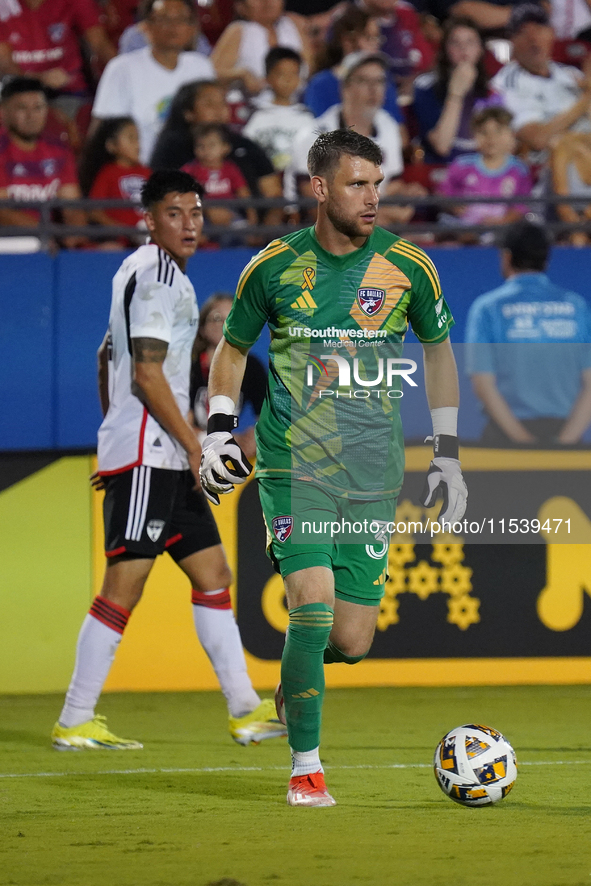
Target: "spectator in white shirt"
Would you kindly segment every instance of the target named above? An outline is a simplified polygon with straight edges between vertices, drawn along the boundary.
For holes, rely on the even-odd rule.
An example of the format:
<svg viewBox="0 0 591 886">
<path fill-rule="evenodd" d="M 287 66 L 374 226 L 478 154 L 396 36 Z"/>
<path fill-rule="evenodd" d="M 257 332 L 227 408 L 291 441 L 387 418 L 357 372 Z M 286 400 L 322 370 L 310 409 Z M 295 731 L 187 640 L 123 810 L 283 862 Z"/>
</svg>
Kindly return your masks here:
<svg viewBox="0 0 591 886">
<path fill-rule="evenodd" d="M 294 49 L 303 57 L 309 68 L 311 61 L 311 52 L 303 18 L 284 11 L 284 0 L 235 0 L 235 7 L 239 20 L 230 23 L 217 41 L 211 56 L 218 78 L 224 81 L 241 80 L 246 90 L 252 95 L 256 95 L 264 88 L 265 60 L 268 50 L 276 46 L 284 46 Z"/>
<path fill-rule="evenodd" d="M 259 105 L 259 109 L 254 112 L 243 131 L 245 136 L 258 144 L 272 161 L 276 171 L 282 173 L 291 161 L 294 141 L 300 130 L 313 119 L 313 115 L 304 105 L 294 102 L 300 83 L 302 60 L 298 53 L 286 47 L 275 47 L 268 52 L 265 62 L 267 83 L 270 89 L 270 100 Z"/>
<path fill-rule="evenodd" d="M 556 36 L 560 40 L 584 40 L 590 43 L 591 35 L 591 9 L 586 0 L 551 0 L 550 21 Z"/>
<path fill-rule="evenodd" d="M 118 56 L 108 63 L 99 83 L 92 113 L 95 120 L 116 116 L 132 116 L 137 124 L 140 137 L 140 159 L 143 164 L 148 162 L 158 135 L 166 117 L 172 99 L 180 86 L 195 80 L 214 80 L 215 74 L 211 62 L 202 53 L 183 50 L 195 38 L 197 23 L 193 0 L 148 0 L 145 18 L 150 44 L 144 48 Z"/>
<path fill-rule="evenodd" d="M 502 96 L 504 104 L 513 115 L 513 126 L 518 138 L 530 151 L 530 161 L 538 163 L 546 162 L 549 150 L 566 130 L 591 132 L 591 78 L 576 68 L 555 63 L 551 59 L 554 36 L 547 13 L 542 7 L 532 4 L 524 4 L 514 8 L 510 20 L 513 48 L 513 60 L 496 74 L 491 85 Z"/>
<path fill-rule="evenodd" d="M 293 159 L 284 176 L 284 192 L 287 199 L 293 199 L 297 196 L 311 196 L 307 166 L 308 151 L 319 134 L 341 128 L 352 128 L 358 133 L 373 139 L 383 151 L 383 163 L 384 181 L 380 189 L 382 197 L 395 196 L 402 194 L 421 196 L 426 193 L 420 185 L 404 185 L 399 178 L 404 170 L 402 152 L 403 138 L 400 125 L 382 108 L 389 69 L 389 60 L 383 53 L 357 52 L 346 56 L 339 69 L 342 101 L 302 128 L 293 148 Z M 406 222 L 413 214 L 413 209 L 405 206 L 388 206 L 380 205 L 379 224 L 387 225 L 391 223 Z"/>
</svg>

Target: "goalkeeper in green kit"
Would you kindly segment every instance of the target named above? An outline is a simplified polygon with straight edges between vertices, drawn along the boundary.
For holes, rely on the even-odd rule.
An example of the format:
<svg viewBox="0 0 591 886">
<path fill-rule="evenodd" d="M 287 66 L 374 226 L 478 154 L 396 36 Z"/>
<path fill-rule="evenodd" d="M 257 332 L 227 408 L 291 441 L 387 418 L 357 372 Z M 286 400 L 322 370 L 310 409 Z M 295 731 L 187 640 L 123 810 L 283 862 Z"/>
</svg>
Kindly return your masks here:
<svg viewBox="0 0 591 886">
<path fill-rule="evenodd" d="M 325 662 L 355 663 L 366 657 L 372 642 L 387 574 L 388 543 L 404 472 L 404 446 L 398 398 L 417 387 L 411 376 L 416 364 L 401 357 L 403 340 L 409 324 L 423 345 L 427 397 L 432 416 L 434 452 L 421 500 L 428 508 L 442 495 L 440 522 L 452 523 L 464 516 L 467 494 L 458 459 L 457 416 L 459 398 L 456 366 L 449 340 L 452 318 L 431 259 L 416 246 L 376 226 L 383 159 L 379 148 L 372 140 L 346 129 L 320 134 L 308 154 L 308 167 L 319 210 L 316 225 L 275 240 L 251 260 L 240 277 L 235 298 L 210 369 L 208 435 L 203 443 L 201 479 L 204 492 L 213 503 L 248 476 L 252 469 L 232 435 L 247 352 L 268 323 L 271 335 L 268 389 L 257 428 L 257 480 L 267 532 L 268 554 L 284 580 L 289 620 L 276 699 L 278 715 L 286 720 L 293 765 L 286 801 L 293 806 L 334 806 L 335 801 L 326 788 L 319 752 Z"/>
</svg>

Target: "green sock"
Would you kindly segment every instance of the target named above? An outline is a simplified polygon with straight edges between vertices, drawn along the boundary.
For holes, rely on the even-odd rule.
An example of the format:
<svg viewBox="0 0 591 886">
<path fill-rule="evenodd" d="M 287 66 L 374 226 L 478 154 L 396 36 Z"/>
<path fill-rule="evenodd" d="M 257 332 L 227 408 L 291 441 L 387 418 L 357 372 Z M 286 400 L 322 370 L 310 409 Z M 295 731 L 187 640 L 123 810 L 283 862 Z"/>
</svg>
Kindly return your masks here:
<svg viewBox="0 0 591 886">
<path fill-rule="evenodd" d="M 333 623 L 333 608 L 323 603 L 311 603 L 289 610 L 289 625 L 281 665 L 281 680 L 285 704 L 289 744 L 292 749 L 299 752 L 311 751 L 319 746 L 322 705 L 325 685 L 324 678 L 323 655 Z"/>
<path fill-rule="evenodd" d="M 329 639 L 323 655 L 324 663 L 333 663 L 340 662 L 352 665 L 358 663 L 366 657 L 369 651 L 369 648 L 364 654 L 357 656 L 349 656 L 344 653 L 335 645 L 330 641 Z"/>
</svg>

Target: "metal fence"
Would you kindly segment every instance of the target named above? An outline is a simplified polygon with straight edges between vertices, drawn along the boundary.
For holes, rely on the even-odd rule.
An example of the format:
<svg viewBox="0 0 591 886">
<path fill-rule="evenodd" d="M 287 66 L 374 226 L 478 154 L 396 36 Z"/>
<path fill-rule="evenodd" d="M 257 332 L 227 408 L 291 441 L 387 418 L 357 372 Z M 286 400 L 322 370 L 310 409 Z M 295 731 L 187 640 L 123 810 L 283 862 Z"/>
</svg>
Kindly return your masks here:
<svg viewBox="0 0 591 886">
<path fill-rule="evenodd" d="M 591 219 L 570 223 L 559 220 L 555 208 L 558 204 L 581 208 L 582 197 L 538 196 L 502 198 L 498 197 L 467 197 L 459 198 L 430 195 L 422 197 L 387 197 L 380 200 L 380 206 L 413 206 L 419 218 L 403 223 L 387 225 L 388 230 L 411 239 L 419 235 L 423 238 L 432 237 L 434 242 L 450 239 L 461 239 L 471 234 L 476 242 L 480 242 L 483 235 L 499 234 L 504 226 L 497 224 L 468 225 L 438 221 L 436 214 L 471 204 L 488 204 L 527 207 L 526 217 L 542 225 L 554 239 L 576 232 L 582 231 L 591 237 Z M 44 202 L 30 201 L 0 200 L 0 209 L 18 210 L 39 213 L 39 223 L 30 226 L 0 225 L 0 238 L 33 237 L 37 239 L 41 250 L 48 251 L 56 249 L 67 237 L 82 237 L 94 242 L 123 238 L 138 245 L 145 240 L 146 230 L 124 225 L 69 225 L 59 220 L 64 210 L 81 210 L 88 214 L 94 210 L 119 209 L 138 209 L 138 204 L 123 200 L 65 200 L 56 198 Z M 238 214 L 249 208 L 254 208 L 262 219 L 265 212 L 272 209 L 282 209 L 289 220 L 281 224 L 266 225 L 262 220 L 254 226 L 245 222 L 229 226 L 213 225 L 205 221 L 204 232 L 210 239 L 226 246 L 263 245 L 273 239 L 293 232 L 310 224 L 316 201 L 309 198 L 288 201 L 282 198 L 239 198 L 215 200 L 215 208 L 229 208 Z M 420 220 L 420 214 L 431 216 L 434 220 Z"/>
</svg>

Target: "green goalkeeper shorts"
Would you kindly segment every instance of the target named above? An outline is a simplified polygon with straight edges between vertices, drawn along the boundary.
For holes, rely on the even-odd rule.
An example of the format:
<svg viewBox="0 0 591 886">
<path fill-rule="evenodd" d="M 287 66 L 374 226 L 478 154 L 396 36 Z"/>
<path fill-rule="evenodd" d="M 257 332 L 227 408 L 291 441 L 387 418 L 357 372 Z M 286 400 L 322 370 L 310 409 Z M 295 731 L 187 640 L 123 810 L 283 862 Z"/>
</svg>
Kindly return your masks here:
<svg viewBox="0 0 591 886">
<path fill-rule="evenodd" d="M 378 606 L 383 596 L 387 572 L 389 540 L 396 509 L 396 499 L 390 498 L 384 501 L 354 501 L 341 498 L 307 481 L 267 477 L 258 479 L 259 494 L 267 532 L 267 554 L 282 577 L 312 566 L 325 566 L 333 571 L 336 597 L 346 601 L 363 605 Z"/>
</svg>

